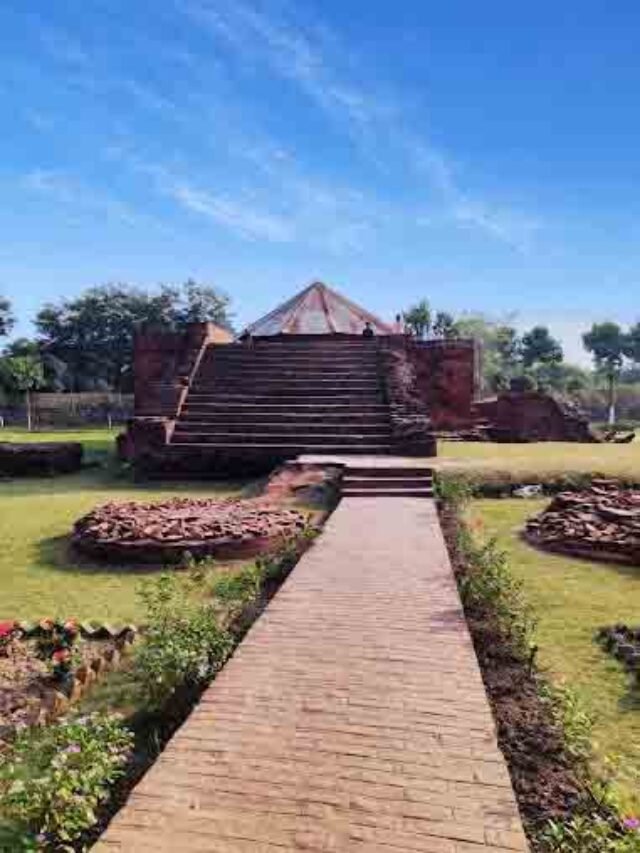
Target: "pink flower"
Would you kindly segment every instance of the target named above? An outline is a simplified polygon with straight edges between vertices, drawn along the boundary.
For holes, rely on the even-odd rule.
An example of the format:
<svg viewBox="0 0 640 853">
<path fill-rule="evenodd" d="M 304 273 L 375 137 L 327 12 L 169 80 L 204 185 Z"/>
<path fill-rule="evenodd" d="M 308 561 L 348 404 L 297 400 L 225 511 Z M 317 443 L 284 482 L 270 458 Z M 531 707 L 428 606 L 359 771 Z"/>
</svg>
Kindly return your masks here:
<svg viewBox="0 0 640 853">
<path fill-rule="evenodd" d="M 63 648 L 64 649 L 59 649 L 53 652 L 52 656 L 52 660 L 56 663 L 60 663 L 68 661 L 71 657 L 71 653 L 69 649 Z"/>
<path fill-rule="evenodd" d="M 12 621 L 7 621 L 3 622 L 0 622 L 0 638 L 7 637 L 11 635 L 15 629 L 16 623 Z"/>
<path fill-rule="evenodd" d="M 630 831 L 635 831 L 640 830 L 640 818 L 634 817 L 633 816 L 623 819 L 623 827 Z"/>
</svg>

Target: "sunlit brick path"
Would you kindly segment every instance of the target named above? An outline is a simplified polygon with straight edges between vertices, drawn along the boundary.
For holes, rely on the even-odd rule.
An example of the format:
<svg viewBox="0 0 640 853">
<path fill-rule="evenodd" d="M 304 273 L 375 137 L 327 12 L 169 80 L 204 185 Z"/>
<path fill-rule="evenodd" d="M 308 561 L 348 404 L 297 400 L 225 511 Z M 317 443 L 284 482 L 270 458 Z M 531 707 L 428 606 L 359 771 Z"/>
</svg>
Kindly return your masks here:
<svg viewBox="0 0 640 853">
<path fill-rule="evenodd" d="M 285 853 L 289 851 L 327 851 L 458 853 L 527 850 L 505 763 L 496 743 L 493 722 L 461 607 L 432 500 L 407 498 L 344 499 L 319 540 L 305 556 L 186 723 L 139 786 L 96 848 L 101 851 L 223 851 L 227 853 Z"/>
</svg>

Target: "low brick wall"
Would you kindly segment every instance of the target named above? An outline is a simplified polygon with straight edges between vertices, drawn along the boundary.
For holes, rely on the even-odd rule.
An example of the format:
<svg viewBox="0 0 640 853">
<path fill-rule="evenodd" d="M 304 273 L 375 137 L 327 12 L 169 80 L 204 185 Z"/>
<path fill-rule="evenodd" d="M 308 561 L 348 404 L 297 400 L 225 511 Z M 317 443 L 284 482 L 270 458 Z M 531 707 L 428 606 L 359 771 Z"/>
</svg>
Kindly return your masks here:
<svg viewBox="0 0 640 853">
<path fill-rule="evenodd" d="M 83 447 L 81 443 L 70 442 L 66 443 L 0 443 L 0 474 L 12 476 L 34 476 L 51 475 L 75 472 L 81 468 L 83 456 Z"/>
</svg>

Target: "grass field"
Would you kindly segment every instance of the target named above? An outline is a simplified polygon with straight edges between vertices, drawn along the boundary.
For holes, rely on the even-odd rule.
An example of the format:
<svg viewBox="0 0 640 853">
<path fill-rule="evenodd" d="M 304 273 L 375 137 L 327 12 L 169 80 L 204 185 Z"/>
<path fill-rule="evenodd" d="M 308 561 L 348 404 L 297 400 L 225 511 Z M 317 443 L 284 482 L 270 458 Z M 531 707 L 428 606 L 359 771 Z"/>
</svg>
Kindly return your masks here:
<svg viewBox="0 0 640 853">
<path fill-rule="evenodd" d="M 102 460 L 104 467 L 90 468 L 77 474 L 45 479 L 18 479 L 0 483 L 0 619 L 38 619 L 46 615 L 107 620 L 117 623 L 138 619 L 141 610 L 134 591 L 145 571 L 122 567 L 106 567 L 80 561 L 68 549 L 67 537 L 74 521 L 97 504 L 112 500 L 161 499 L 177 493 L 197 493 L 209 496 L 228 495 L 238 491 L 241 486 L 230 484 L 135 484 L 108 464 L 117 430 L 88 428 L 29 433 L 25 430 L 0 429 L 0 441 L 81 441 L 85 448 L 85 457 L 88 462 Z"/>
<path fill-rule="evenodd" d="M 594 735 L 598 758 L 619 754 L 625 758 L 618 778 L 631 807 L 640 808 L 640 689 L 632 690 L 629 678 L 612 658 L 604 654 L 593 640 L 594 631 L 601 626 L 618 622 L 640 625 L 640 569 L 585 561 L 538 551 L 519 539 L 519 532 L 526 518 L 542 509 L 546 501 L 509 499 L 505 500 L 482 500 L 474 503 L 473 512 L 481 519 L 486 535 L 495 535 L 508 556 L 511 569 L 524 582 L 528 601 L 534 606 L 538 620 L 536 639 L 540 648 L 540 661 L 555 680 L 566 683 L 576 689 L 596 718 Z"/>
<path fill-rule="evenodd" d="M 623 478 L 640 484 L 640 441 L 625 445 L 548 442 L 531 444 L 506 444 L 459 442 L 439 442 L 439 455 L 433 466 L 444 471 L 459 471 L 484 481 L 522 481 L 539 482 L 570 474 L 596 474 Z"/>
</svg>

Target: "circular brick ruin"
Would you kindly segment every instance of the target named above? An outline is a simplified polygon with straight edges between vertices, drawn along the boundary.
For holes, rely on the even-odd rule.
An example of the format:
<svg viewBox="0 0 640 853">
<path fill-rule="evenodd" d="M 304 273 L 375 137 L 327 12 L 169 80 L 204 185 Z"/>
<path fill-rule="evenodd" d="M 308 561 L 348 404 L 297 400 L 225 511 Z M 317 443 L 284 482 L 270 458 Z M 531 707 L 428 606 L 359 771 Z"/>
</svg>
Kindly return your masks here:
<svg viewBox="0 0 640 853">
<path fill-rule="evenodd" d="M 109 503 L 98 507 L 75 523 L 72 538 L 73 545 L 84 554 L 108 561 L 159 563 L 177 563 L 183 560 L 187 552 L 197 558 L 211 556 L 223 559 L 234 559 L 254 556 L 279 546 L 288 538 L 300 533 L 306 527 L 307 519 L 305 514 L 292 509 L 280 508 L 260 501 L 232 499 L 226 500 L 174 498 L 162 502 L 152 503 L 133 502 Z"/>
<path fill-rule="evenodd" d="M 534 545 L 550 550 L 598 560 L 629 563 L 640 566 L 640 491 L 624 489 L 615 481 L 605 480 L 594 480 L 590 489 L 578 492 L 564 492 L 557 495 L 544 512 L 528 520 L 524 533 L 525 538 Z"/>
</svg>

